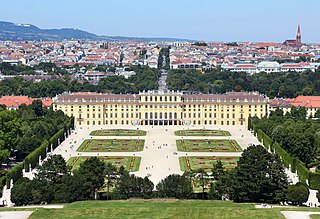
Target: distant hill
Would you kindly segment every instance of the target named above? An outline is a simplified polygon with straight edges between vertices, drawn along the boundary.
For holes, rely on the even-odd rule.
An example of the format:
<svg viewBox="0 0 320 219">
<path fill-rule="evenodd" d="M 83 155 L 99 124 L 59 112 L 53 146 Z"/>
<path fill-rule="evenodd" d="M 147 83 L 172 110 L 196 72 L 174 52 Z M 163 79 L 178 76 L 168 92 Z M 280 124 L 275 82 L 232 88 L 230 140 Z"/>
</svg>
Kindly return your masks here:
<svg viewBox="0 0 320 219">
<path fill-rule="evenodd" d="M 97 40 L 120 41 L 191 41 L 191 40 L 171 38 L 149 38 L 133 37 L 111 36 L 100 36 L 81 30 L 71 28 L 53 29 L 41 29 L 31 24 L 17 24 L 9 22 L 0 21 L 0 40 L 25 41 L 48 41 L 70 39 L 74 39 Z"/>
</svg>

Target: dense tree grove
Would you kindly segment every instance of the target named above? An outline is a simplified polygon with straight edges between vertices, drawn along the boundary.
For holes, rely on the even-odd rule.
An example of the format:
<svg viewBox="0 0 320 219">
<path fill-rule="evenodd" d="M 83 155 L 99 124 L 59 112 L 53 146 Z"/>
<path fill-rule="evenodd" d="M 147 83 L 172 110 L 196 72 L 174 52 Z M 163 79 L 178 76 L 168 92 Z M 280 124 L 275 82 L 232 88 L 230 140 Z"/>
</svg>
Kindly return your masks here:
<svg viewBox="0 0 320 219">
<path fill-rule="evenodd" d="M 212 173 L 209 174 L 200 169 L 192 172 L 187 172 L 183 175 L 171 174 L 159 182 L 156 186 L 146 177 L 144 178 L 138 177 L 126 171 L 124 167 L 117 168 L 110 163 L 106 164 L 95 157 L 90 158 L 79 165 L 79 169 L 71 173 L 64 160 L 60 155 L 52 155 L 43 165 L 38 167 L 38 172 L 33 180 L 22 178 L 14 184 L 11 195 L 13 202 L 17 205 L 69 202 L 84 200 L 101 199 L 105 199 L 154 198 L 205 199 L 228 199 L 240 202 L 253 202 L 276 203 L 288 200 L 295 204 L 301 200 L 304 195 L 297 195 L 293 192 L 302 188 L 288 187 L 287 177 L 281 162 L 277 156 L 269 153 L 263 146 L 259 145 L 250 147 L 244 151 L 235 170 L 226 170 L 221 162 L 213 164 Z M 201 188 L 202 192 L 195 192 L 195 188 Z"/>
<path fill-rule="evenodd" d="M 309 195 L 309 190 L 306 184 L 304 184 L 300 182 L 299 182 L 294 185 L 290 185 L 288 188 L 287 195 L 287 200 L 293 204 L 296 205 L 300 205 L 308 201 Z"/>
<path fill-rule="evenodd" d="M 195 91 L 205 93 L 224 93 L 230 91 L 258 91 L 272 98 L 275 97 L 287 97 L 291 98 L 300 95 L 320 95 L 320 69 L 315 72 L 307 71 L 302 73 L 294 72 L 286 72 L 288 73 L 281 72 L 267 73 L 263 72 L 251 75 L 243 72 L 236 72 L 222 71 L 218 69 L 209 71 L 203 73 L 193 70 L 174 69 L 176 70 L 170 70 L 168 76 L 167 81 L 169 89 L 176 90 L 182 90 Z"/>
<path fill-rule="evenodd" d="M 283 116 L 283 111 L 279 109 L 274 112 L 270 114 L 269 118 L 264 118 L 260 119 L 256 118 L 252 118 L 252 122 L 258 130 L 259 128 L 270 137 L 274 141 L 279 143 L 288 153 L 302 161 L 307 167 L 320 167 L 320 162 L 319 158 L 320 154 L 320 124 L 318 120 L 306 119 L 306 112 L 305 108 L 298 108 L 292 107 L 291 112 Z"/>
<path fill-rule="evenodd" d="M 5 95 L 26 95 L 30 97 L 53 97 L 66 91 L 76 92 L 81 91 L 100 92 L 123 93 L 137 93 L 144 90 L 155 90 L 158 86 L 157 82 L 160 74 L 158 70 L 150 68 L 146 66 L 132 66 L 129 68 L 137 73 L 137 74 L 126 79 L 122 76 L 116 76 L 118 75 L 111 76 L 101 79 L 98 85 L 93 85 L 86 81 L 83 82 L 71 79 L 68 75 L 63 77 L 64 78 L 47 81 L 43 81 L 35 83 L 31 81 L 26 81 L 21 77 L 17 77 L 13 79 L 9 80 L 5 80 L 0 82 L 0 96 Z"/>
<path fill-rule="evenodd" d="M 0 160 L 1 164 L 7 163 L 10 155 L 15 156 L 20 159 L 24 158 L 26 156 L 41 144 L 44 139 L 48 139 L 63 127 L 64 123 L 68 117 L 64 115 L 62 111 L 54 111 L 51 109 L 43 108 L 41 100 L 35 100 L 31 105 L 27 106 L 23 104 L 16 110 L 6 110 L 5 107 L 0 107 Z"/>
<path fill-rule="evenodd" d="M 39 64 L 32 67 L 31 66 L 23 65 L 12 65 L 9 63 L 8 63 L 2 62 L 4 63 L 0 63 L 0 71 L 5 75 L 35 75 L 37 70 L 40 70 L 47 73 L 52 75 L 55 74 L 66 74 L 67 72 L 65 69 L 58 67 L 53 63 L 48 62 L 44 63 L 45 62 L 39 63 Z"/>
<path fill-rule="evenodd" d="M 278 203 L 286 200 L 286 190 L 288 186 L 288 182 L 286 172 L 285 174 L 284 168 L 278 156 L 269 153 L 263 146 L 259 145 L 257 146 L 253 146 L 244 151 L 235 169 L 235 172 L 233 180 L 233 198 L 235 201 L 246 202 L 257 202 Z"/>
<path fill-rule="evenodd" d="M 38 168 L 38 172 L 33 180 L 22 178 L 13 185 L 11 196 L 12 201 L 17 205 L 21 205 L 47 203 L 63 203 L 77 201 L 98 199 L 100 193 L 102 200 L 105 196 L 104 193 L 100 191 L 105 185 L 105 175 L 108 165 L 110 169 L 110 164 L 107 165 L 94 156 L 80 164 L 79 169 L 72 174 L 64 159 L 59 155 L 54 155 L 41 165 Z M 112 194 L 112 199 L 143 198 L 150 198 L 154 187 L 153 183 L 147 178 L 138 177 L 131 175 L 121 167 L 118 171 L 111 167 L 116 171 L 112 172 L 114 176 L 120 176 L 113 179 L 115 184 Z"/>
</svg>

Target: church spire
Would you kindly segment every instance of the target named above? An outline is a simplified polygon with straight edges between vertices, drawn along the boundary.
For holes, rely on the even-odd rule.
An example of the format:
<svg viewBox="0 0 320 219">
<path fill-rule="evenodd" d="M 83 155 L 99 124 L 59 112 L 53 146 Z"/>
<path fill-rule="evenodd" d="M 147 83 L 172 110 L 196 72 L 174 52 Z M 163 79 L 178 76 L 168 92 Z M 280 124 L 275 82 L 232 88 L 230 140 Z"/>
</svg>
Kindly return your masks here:
<svg viewBox="0 0 320 219">
<path fill-rule="evenodd" d="M 299 45 L 301 44 L 301 36 L 300 25 L 299 23 L 297 32 L 296 37 L 296 44 Z"/>
</svg>

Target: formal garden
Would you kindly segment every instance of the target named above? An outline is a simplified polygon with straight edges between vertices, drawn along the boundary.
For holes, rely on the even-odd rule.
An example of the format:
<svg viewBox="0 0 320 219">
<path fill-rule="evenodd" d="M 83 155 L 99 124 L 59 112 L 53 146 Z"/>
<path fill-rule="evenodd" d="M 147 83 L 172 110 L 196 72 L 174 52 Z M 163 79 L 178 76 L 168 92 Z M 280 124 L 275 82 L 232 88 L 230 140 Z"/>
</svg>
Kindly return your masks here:
<svg viewBox="0 0 320 219">
<path fill-rule="evenodd" d="M 144 140 L 138 139 L 88 139 L 86 140 L 84 140 L 84 141 L 77 150 L 77 151 L 82 152 L 129 152 L 142 151 L 144 146 Z"/>
<path fill-rule="evenodd" d="M 103 129 L 99 130 L 95 130 L 90 133 L 90 135 L 95 136 L 144 136 L 146 135 L 146 131 L 141 130 L 125 129 Z"/>
<path fill-rule="evenodd" d="M 180 136 L 231 136 L 230 132 L 222 130 L 215 130 L 199 129 L 195 129 L 189 130 L 190 129 L 186 130 L 181 130 L 175 131 L 175 135 Z"/>
<path fill-rule="evenodd" d="M 126 170 L 132 172 L 138 171 L 139 169 L 141 158 L 142 157 L 122 156 L 102 156 L 100 157 L 96 157 L 101 161 L 102 161 L 107 164 L 108 163 L 110 163 L 118 169 L 122 166 L 125 167 Z M 67 165 L 71 167 L 71 171 L 78 170 L 80 166 L 81 163 L 90 158 L 92 158 L 89 156 L 85 156 L 81 157 L 72 157 L 67 161 Z"/>
<path fill-rule="evenodd" d="M 234 140 L 227 140 L 207 139 L 183 139 L 179 140 L 176 140 L 178 151 L 195 152 L 195 151 L 202 152 L 241 152 L 242 150 L 239 144 Z"/>
<path fill-rule="evenodd" d="M 191 156 L 187 157 L 179 157 L 179 159 L 180 167 L 181 171 L 193 171 L 198 169 L 202 169 L 207 172 L 211 172 L 212 170 L 213 165 L 217 163 L 217 161 L 221 161 L 223 165 L 223 167 L 227 170 L 231 170 L 235 168 L 239 159 L 239 157 L 233 157 L 203 156 Z"/>
</svg>

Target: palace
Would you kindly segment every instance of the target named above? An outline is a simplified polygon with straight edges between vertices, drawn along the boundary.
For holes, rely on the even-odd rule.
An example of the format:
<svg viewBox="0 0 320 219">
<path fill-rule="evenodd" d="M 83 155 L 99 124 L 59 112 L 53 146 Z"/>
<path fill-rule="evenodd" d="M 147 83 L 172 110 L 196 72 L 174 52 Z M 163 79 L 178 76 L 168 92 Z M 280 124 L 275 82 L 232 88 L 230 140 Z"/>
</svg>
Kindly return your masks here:
<svg viewBox="0 0 320 219">
<path fill-rule="evenodd" d="M 54 110 L 61 110 L 69 116 L 74 116 L 77 125 L 175 125 L 247 125 L 249 116 L 256 116 L 260 118 L 268 115 L 269 103 L 269 99 L 263 95 L 253 92 L 229 92 L 225 94 L 186 94 L 181 92 L 161 91 L 150 91 L 137 94 L 125 94 L 91 93 L 84 92 L 72 93 L 64 93 L 53 98 L 53 106 Z"/>
</svg>

